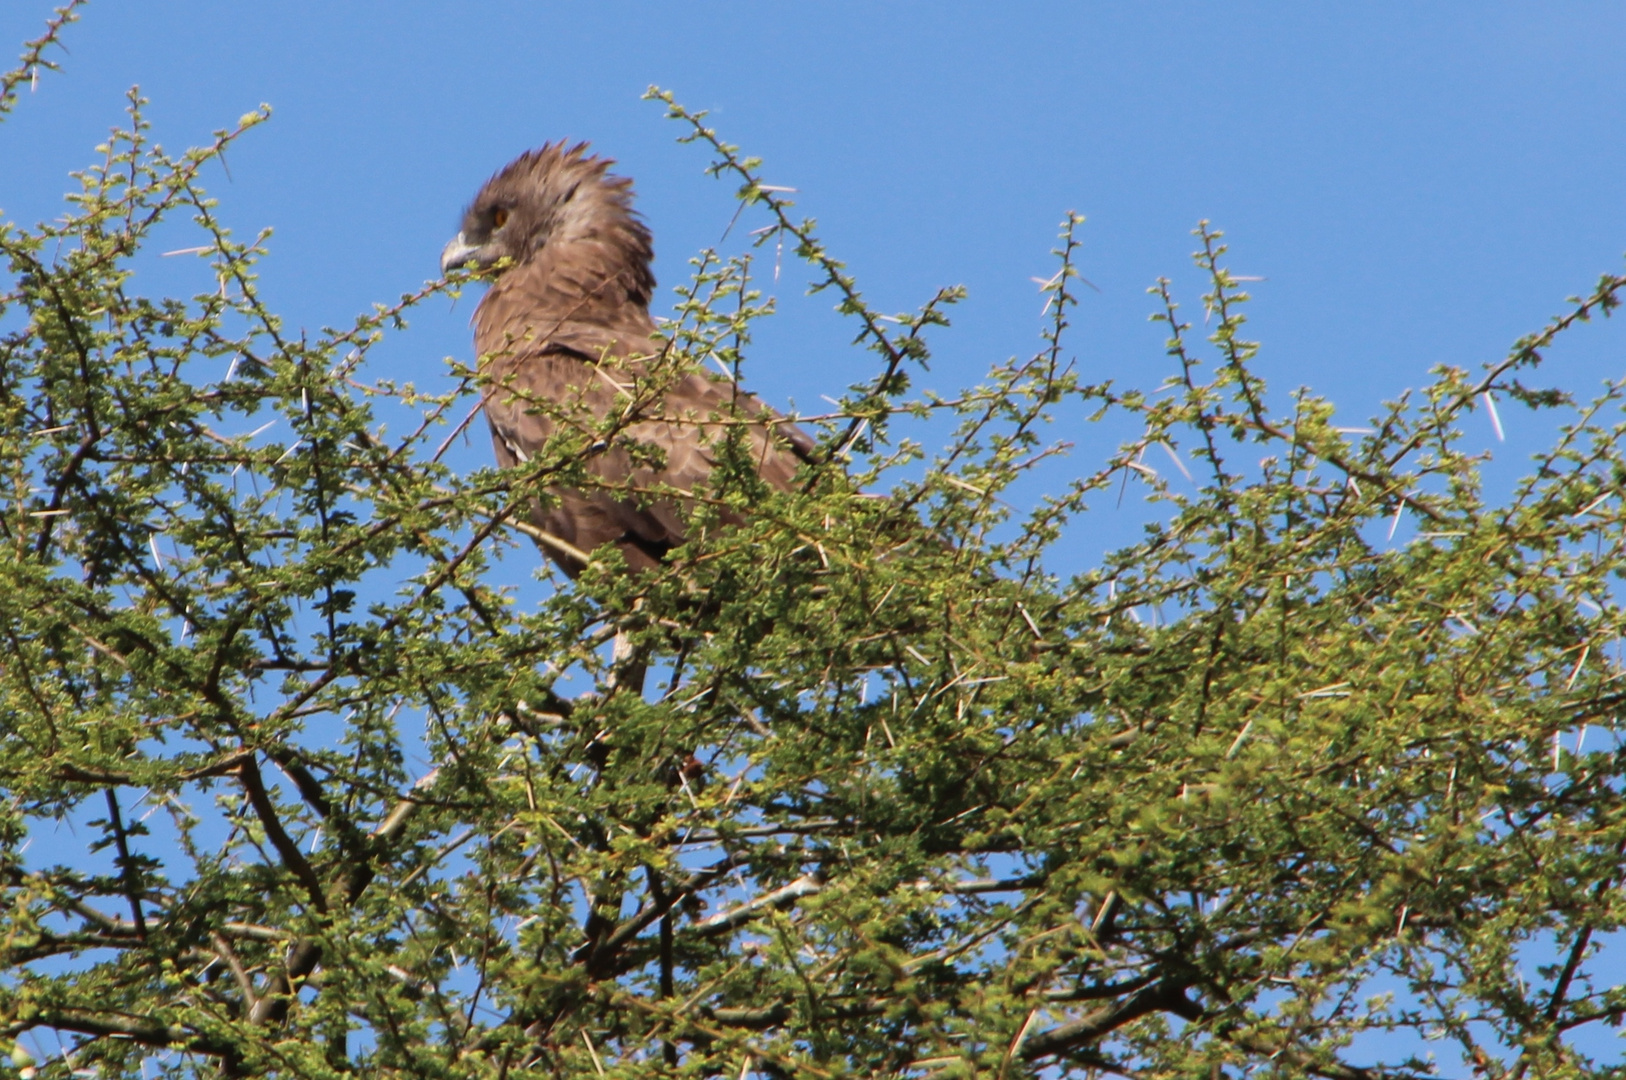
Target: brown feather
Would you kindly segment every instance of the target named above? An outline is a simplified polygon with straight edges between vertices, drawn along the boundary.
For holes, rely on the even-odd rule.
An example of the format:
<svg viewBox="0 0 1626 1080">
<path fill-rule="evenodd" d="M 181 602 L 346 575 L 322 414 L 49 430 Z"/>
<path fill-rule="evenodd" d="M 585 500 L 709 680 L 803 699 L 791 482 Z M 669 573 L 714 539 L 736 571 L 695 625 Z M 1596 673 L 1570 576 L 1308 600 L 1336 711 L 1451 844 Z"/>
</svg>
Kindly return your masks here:
<svg viewBox="0 0 1626 1080">
<path fill-rule="evenodd" d="M 586 145 L 553 144 L 523 155 L 489 180 L 465 213 L 462 233 L 448 246 L 442 268 L 471 264 L 497 268 L 497 277 L 474 315 L 475 344 L 486 392 L 485 407 L 498 462 L 507 467 L 531 459 L 563 422 L 584 426 L 623 412 L 630 400 L 623 391 L 648 375 L 649 362 L 664 347 L 647 307 L 654 287 L 650 233 L 631 207 L 631 181 L 608 173 L 609 160 L 586 156 Z M 624 426 L 625 437 L 661 448 L 666 459 L 660 469 L 637 463 L 623 444 L 594 450 L 582 465 L 607 486 L 668 487 L 688 493 L 708 484 L 715 465 L 714 446 L 729 428 L 719 420 L 753 419 L 746 436 L 764 482 L 784 490 L 813 449 L 812 439 L 733 384 L 691 371 Z M 561 487 L 550 489 L 555 504 L 532 506 L 535 526 L 585 553 L 615 543 L 633 570 L 649 569 L 686 538 L 684 500 Z M 580 560 L 543 548 L 573 578 L 585 568 Z"/>
</svg>

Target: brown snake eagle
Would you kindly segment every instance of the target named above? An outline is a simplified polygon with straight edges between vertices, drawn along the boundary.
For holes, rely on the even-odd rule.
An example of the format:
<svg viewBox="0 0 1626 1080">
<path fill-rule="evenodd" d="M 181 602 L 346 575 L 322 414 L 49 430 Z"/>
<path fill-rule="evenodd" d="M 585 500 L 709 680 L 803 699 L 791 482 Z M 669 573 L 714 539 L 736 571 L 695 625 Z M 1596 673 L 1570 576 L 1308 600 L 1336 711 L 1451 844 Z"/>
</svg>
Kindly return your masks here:
<svg viewBox="0 0 1626 1080">
<path fill-rule="evenodd" d="M 461 230 L 441 254 L 442 273 L 464 266 L 497 271 L 473 318 L 475 345 L 496 457 L 505 468 L 528 461 L 562 424 L 586 425 L 625 413 L 640 381 L 665 345 L 648 310 L 654 282 L 650 231 L 632 207 L 632 181 L 608 172 L 613 161 L 590 155 L 585 143 L 567 147 L 562 141 L 523 154 L 487 180 L 463 215 Z M 693 370 L 632 412 L 621 436 L 663 450 L 664 467 L 640 463 L 623 442 L 592 446 L 582 465 L 603 486 L 551 487 L 552 505 L 534 504 L 530 513 L 544 551 L 572 578 L 583 572 L 583 556 L 613 543 L 634 571 L 648 570 L 686 538 L 681 496 L 640 497 L 636 490 L 662 486 L 686 493 L 705 486 L 715 465 L 714 448 L 730 424 L 745 424 L 748 445 L 764 482 L 787 490 L 798 467 L 814 450 L 810 437 L 728 382 Z"/>
</svg>

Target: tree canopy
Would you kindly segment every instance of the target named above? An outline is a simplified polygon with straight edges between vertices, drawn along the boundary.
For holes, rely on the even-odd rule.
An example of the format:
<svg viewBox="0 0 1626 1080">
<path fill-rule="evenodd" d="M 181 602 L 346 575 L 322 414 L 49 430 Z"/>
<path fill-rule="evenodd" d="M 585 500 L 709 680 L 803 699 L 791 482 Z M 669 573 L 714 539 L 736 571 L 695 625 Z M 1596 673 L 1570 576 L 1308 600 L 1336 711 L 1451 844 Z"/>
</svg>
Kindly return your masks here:
<svg viewBox="0 0 1626 1080">
<path fill-rule="evenodd" d="M 578 582 L 523 597 L 498 583 L 502 560 L 534 560 L 523 510 L 551 484 L 591 484 L 583 465 L 670 381 L 701 365 L 740 371 L 763 303 L 746 254 L 699 254 L 647 383 L 627 388 L 627 406 L 512 469 L 455 473 L 440 453 L 480 401 L 472 364 L 425 388 L 390 381 L 368 359 L 417 304 L 469 281 L 434 282 L 339 329 L 292 335 L 255 288 L 266 238 L 234 239 L 199 178 L 265 111 L 177 158 L 149 143 L 139 95 L 55 223 L 0 222 L 0 891 L 0 1032 L 24 1076 L 243 1076 L 1220 1077 L 1622 1076 L 1597 1039 L 1625 1014 L 1626 818 L 1618 582 L 1626 552 L 1625 381 L 1589 400 L 1533 382 L 1555 338 L 1618 304 L 1626 276 L 1611 274 L 1482 372 L 1446 368 L 1357 431 L 1333 426 L 1331 404 L 1305 391 L 1273 412 L 1219 232 L 1197 229 L 1206 333 L 1195 335 L 1166 281 L 1152 289 L 1171 374 L 1154 393 L 1081 379 L 1068 352 L 1081 218 L 1062 223 L 1040 350 L 948 398 L 914 390 L 958 291 L 946 288 L 912 314 L 882 315 L 754 160 L 655 90 L 685 134 L 835 299 L 878 372 L 821 419 L 822 455 L 793 493 L 764 490 L 736 444 L 696 512 L 695 536 L 656 572 L 629 576 L 602 552 Z M 1460 435 L 1465 415 L 1502 403 L 1556 414 L 1559 437 L 1507 499 L 1490 499 Z M 1117 452 L 1032 508 L 1010 505 L 1011 486 L 1060 452 L 1043 425 L 1065 407 L 1131 432 Z M 1131 485 L 1161 510 L 1141 540 L 1071 579 L 1047 570 L 1047 554 Z M 154 229 L 190 217 L 216 287 L 192 298 L 143 296 L 140 265 Z M 606 645 L 620 632 L 656 661 L 645 696 L 614 688 Z M 5 110 L 73 16 L 67 9 L 0 85 Z M 953 416 L 950 444 L 929 454 L 906 435 L 915 417 Z M 722 507 L 749 511 L 745 526 L 708 529 Z M 1175 486 L 1156 470 L 1170 455 L 1194 482 Z"/>
</svg>

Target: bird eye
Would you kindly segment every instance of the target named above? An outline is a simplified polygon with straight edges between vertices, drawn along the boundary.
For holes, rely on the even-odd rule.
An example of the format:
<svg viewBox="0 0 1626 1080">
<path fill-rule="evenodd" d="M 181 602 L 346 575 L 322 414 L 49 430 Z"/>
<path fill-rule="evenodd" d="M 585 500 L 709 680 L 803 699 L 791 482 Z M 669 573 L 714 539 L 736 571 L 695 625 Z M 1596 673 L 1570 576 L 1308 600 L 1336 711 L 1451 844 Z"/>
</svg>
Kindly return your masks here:
<svg viewBox="0 0 1626 1080">
<path fill-rule="evenodd" d="M 494 211 L 493 218 L 493 229 L 500 229 L 504 226 L 509 217 L 509 211 L 505 208 L 499 208 Z"/>
</svg>

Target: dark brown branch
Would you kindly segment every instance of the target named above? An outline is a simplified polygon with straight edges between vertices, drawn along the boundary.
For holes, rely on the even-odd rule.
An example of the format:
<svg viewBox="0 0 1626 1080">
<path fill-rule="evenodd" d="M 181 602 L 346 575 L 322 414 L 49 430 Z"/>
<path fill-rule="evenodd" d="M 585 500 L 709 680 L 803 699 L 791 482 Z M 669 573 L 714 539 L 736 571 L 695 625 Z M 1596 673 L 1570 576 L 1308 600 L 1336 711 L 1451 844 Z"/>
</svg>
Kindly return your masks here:
<svg viewBox="0 0 1626 1080">
<path fill-rule="evenodd" d="M 587 941 L 572 954 L 572 960 L 583 963 L 589 972 L 600 975 L 623 971 L 641 961 L 641 954 L 634 958 L 620 956 L 621 952 L 645 929 L 664 916 L 684 898 L 710 885 L 743 863 L 745 855 L 732 856 L 705 870 L 697 872 L 676 883 L 661 897 L 652 896 L 638 911 L 618 925 L 608 935 Z"/>
<path fill-rule="evenodd" d="M 147 926 L 140 899 L 141 887 L 139 871 L 132 857 L 128 842 L 128 836 L 119 807 L 116 791 L 113 787 L 106 787 L 104 793 L 109 815 L 109 825 L 113 832 L 117 853 L 117 863 L 130 907 L 137 937 L 144 942 L 147 937 Z"/>
<path fill-rule="evenodd" d="M 251 756 L 242 762 L 237 770 L 250 803 L 267 836 L 287 867 L 303 885 L 313 907 L 320 912 L 327 911 L 328 901 L 320 879 L 283 827 L 265 787 L 257 762 Z"/>
<path fill-rule="evenodd" d="M 202 1053 L 233 1063 L 237 1058 L 239 1047 L 228 1039 L 200 1033 L 179 1025 L 170 1025 L 154 1018 L 64 1006 L 52 1007 L 41 1005 L 24 1020 L 13 1020 L 0 1025 L 0 1035 L 11 1038 L 34 1027 L 45 1027 L 103 1038 L 127 1039 L 141 1045 L 157 1048 L 174 1048 Z"/>
<path fill-rule="evenodd" d="M 1203 1017 L 1202 1009 L 1186 996 L 1187 986 L 1170 980 L 1162 980 L 1135 993 L 1121 1001 L 1029 1038 L 1021 1049 L 1021 1058 L 1031 1061 L 1065 1052 L 1073 1048 L 1096 1040 L 1138 1018 L 1155 1012 L 1168 1012 L 1192 1022 Z"/>
</svg>

